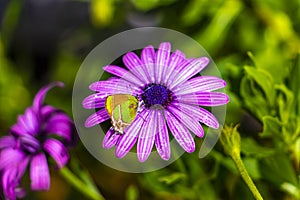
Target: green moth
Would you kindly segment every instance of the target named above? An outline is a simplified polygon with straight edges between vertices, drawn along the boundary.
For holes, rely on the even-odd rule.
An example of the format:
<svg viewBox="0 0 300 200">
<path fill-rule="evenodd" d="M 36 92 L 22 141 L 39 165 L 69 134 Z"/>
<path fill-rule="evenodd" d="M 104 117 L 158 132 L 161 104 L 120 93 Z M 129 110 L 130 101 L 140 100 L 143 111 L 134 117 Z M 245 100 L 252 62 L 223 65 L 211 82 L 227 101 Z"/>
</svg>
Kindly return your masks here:
<svg viewBox="0 0 300 200">
<path fill-rule="evenodd" d="M 123 134 L 125 129 L 129 126 L 136 116 L 138 107 L 138 99 L 135 97 L 131 95 L 127 94 L 118 94 L 114 95 L 109 95 L 106 99 L 105 107 L 111 119 L 112 125 L 115 131 L 121 134 Z"/>
</svg>

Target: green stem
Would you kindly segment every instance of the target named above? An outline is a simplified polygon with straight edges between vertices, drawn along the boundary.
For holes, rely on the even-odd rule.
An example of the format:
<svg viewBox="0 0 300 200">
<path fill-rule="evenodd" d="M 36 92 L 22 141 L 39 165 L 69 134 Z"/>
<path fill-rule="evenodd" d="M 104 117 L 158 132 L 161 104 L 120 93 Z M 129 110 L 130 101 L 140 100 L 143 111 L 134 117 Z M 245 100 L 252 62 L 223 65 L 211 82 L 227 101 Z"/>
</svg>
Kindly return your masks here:
<svg viewBox="0 0 300 200">
<path fill-rule="evenodd" d="M 238 151 L 233 151 L 231 156 L 236 166 L 237 167 L 240 174 L 245 182 L 252 193 L 255 199 L 258 200 L 263 200 L 262 196 L 261 195 L 253 182 L 246 169 L 242 161 L 240 156 L 240 152 Z"/>
<path fill-rule="evenodd" d="M 241 148 L 241 140 L 240 135 L 237 129 L 238 125 L 234 127 L 232 125 L 230 126 L 225 125 L 223 129 L 223 133 L 221 134 L 220 141 L 222 144 L 226 153 L 231 157 L 237 168 L 240 174 L 250 190 L 256 200 L 263 200 L 262 196 L 261 195 L 253 182 L 246 169 L 243 162 L 242 161 L 240 156 Z"/>
<path fill-rule="evenodd" d="M 94 200 L 104 200 L 104 198 L 98 191 L 93 188 L 89 187 L 88 184 L 85 183 L 80 180 L 69 168 L 65 167 L 63 167 L 63 168 L 59 170 L 62 176 L 73 186 L 79 191 L 87 197 Z"/>
</svg>

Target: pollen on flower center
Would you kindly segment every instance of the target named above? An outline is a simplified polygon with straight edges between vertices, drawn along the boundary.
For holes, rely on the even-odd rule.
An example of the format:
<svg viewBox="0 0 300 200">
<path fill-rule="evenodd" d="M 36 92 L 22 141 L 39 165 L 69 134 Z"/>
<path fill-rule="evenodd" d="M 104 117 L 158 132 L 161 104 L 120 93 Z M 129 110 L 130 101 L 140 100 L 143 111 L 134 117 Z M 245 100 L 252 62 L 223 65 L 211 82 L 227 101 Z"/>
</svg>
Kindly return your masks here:
<svg viewBox="0 0 300 200">
<path fill-rule="evenodd" d="M 156 85 L 151 85 L 147 87 L 142 95 L 142 99 L 145 104 L 145 107 L 150 108 L 151 106 L 158 105 L 165 107 L 171 102 L 172 98 L 172 94 L 170 90 L 169 90 L 164 86 L 154 84 Z"/>
</svg>

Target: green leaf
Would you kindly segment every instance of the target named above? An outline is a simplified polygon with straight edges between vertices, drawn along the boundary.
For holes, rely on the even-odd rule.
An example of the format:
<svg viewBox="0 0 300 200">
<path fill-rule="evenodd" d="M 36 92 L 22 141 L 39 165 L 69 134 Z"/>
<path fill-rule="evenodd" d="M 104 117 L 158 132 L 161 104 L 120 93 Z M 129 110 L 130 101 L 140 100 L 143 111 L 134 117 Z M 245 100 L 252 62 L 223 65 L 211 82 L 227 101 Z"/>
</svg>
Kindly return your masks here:
<svg viewBox="0 0 300 200">
<path fill-rule="evenodd" d="M 300 53 L 298 53 L 295 59 L 295 63 L 292 70 L 291 71 L 291 76 L 289 80 L 289 84 L 295 97 L 296 97 L 295 102 L 295 106 L 296 115 L 299 116 L 300 116 L 300 92 L 299 87 L 300 83 L 299 79 L 300 75 Z"/>
<path fill-rule="evenodd" d="M 192 25 L 198 21 L 198 20 L 202 18 L 200 17 L 206 13 L 204 12 L 203 12 L 206 7 L 207 1 L 197 0 L 193 0 L 188 3 L 184 10 L 184 12 L 182 16 L 182 20 L 181 20 L 184 25 Z"/>
<path fill-rule="evenodd" d="M 173 174 L 166 176 L 162 176 L 164 177 L 159 178 L 159 181 L 166 183 L 168 185 L 174 184 L 175 182 L 183 180 L 187 178 L 187 176 L 183 173 L 173 173 Z"/>
<path fill-rule="evenodd" d="M 263 119 L 263 132 L 259 135 L 262 137 L 281 137 L 281 128 L 282 124 L 277 117 L 268 116 L 264 116 Z"/>
<path fill-rule="evenodd" d="M 289 155 L 282 153 L 279 149 L 276 156 L 271 156 L 273 157 L 266 158 L 261 161 L 261 174 L 263 174 L 263 178 L 271 182 L 279 187 L 285 182 L 288 182 L 292 184 L 297 185 L 297 178 L 296 173 L 293 167 L 293 165 L 289 157 Z"/>
<path fill-rule="evenodd" d="M 296 168 L 299 172 L 299 176 L 300 174 L 300 137 L 298 137 L 298 138 L 294 144 L 293 151 L 294 155 L 295 165 Z M 299 186 L 300 184 L 300 180 L 299 181 Z M 298 177 L 300 178 L 300 176 Z"/>
<path fill-rule="evenodd" d="M 299 187 L 294 185 L 290 183 L 285 182 L 285 184 L 284 182 L 281 186 L 282 190 L 286 191 L 288 193 L 298 199 L 300 199 L 300 189 Z"/>
<path fill-rule="evenodd" d="M 264 147 L 258 144 L 254 139 L 250 138 L 242 138 L 241 143 L 241 152 L 247 156 L 253 156 L 256 158 L 267 157 L 274 154 L 275 152 L 275 150 L 271 148 Z"/>
<path fill-rule="evenodd" d="M 243 162 L 251 178 L 255 179 L 259 179 L 261 178 L 261 174 L 259 168 L 259 163 L 257 159 L 253 158 L 247 158 L 243 159 Z"/>
<path fill-rule="evenodd" d="M 267 99 L 269 104 L 272 106 L 274 105 L 275 99 L 276 94 L 274 88 L 274 83 L 271 75 L 266 71 L 262 69 L 257 69 L 253 67 L 247 66 L 244 67 L 244 68 L 247 75 L 253 79 L 260 87 L 263 91 Z"/>
<path fill-rule="evenodd" d="M 243 6 L 243 4 L 239 1 L 222 1 L 224 2 L 216 11 L 212 17 L 213 17 L 211 21 L 204 31 L 200 31 L 202 32 L 200 34 L 196 36 L 196 40 L 200 42 L 205 48 L 208 52 L 215 52 L 221 47 L 225 40 L 228 32 L 230 29 L 230 27 L 242 10 Z"/>
<path fill-rule="evenodd" d="M 244 76 L 241 82 L 240 91 L 242 97 L 243 97 L 245 105 L 258 119 L 262 120 L 263 116 L 267 115 L 270 113 L 268 105 L 268 104 L 261 91 L 255 88 L 253 79 L 247 76 Z"/>
<path fill-rule="evenodd" d="M 294 111 L 293 107 L 294 95 L 285 85 L 281 84 L 279 85 L 275 85 L 275 88 L 279 91 L 281 92 L 278 97 L 277 102 L 278 100 L 279 112 L 280 118 L 283 123 L 287 123 L 289 121 L 291 113 L 292 115 Z"/>
<path fill-rule="evenodd" d="M 238 172 L 237 169 L 234 163 L 230 157 L 226 157 L 222 154 L 217 151 L 213 150 L 214 151 L 211 151 L 209 155 L 213 157 L 214 159 L 228 170 L 234 174 L 236 174 L 237 176 Z"/>
</svg>

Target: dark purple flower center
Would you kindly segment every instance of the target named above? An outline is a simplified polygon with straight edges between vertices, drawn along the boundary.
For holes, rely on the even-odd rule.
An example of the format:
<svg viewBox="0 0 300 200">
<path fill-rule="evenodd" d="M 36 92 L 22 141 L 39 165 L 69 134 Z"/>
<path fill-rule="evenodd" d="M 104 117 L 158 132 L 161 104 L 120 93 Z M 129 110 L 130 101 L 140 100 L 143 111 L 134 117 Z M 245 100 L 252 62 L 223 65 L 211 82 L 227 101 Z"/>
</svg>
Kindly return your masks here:
<svg viewBox="0 0 300 200">
<path fill-rule="evenodd" d="M 158 105 L 165 107 L 171 102 L 172 98 L 172 92 L 165 87 L 166 86 L 158 85 L 151 85 L 145 88 L 143 95 L 142 93 L 142 99 L 145 105 L 145 107 L 150 108 L 151 106 Z"/>
</svg>

